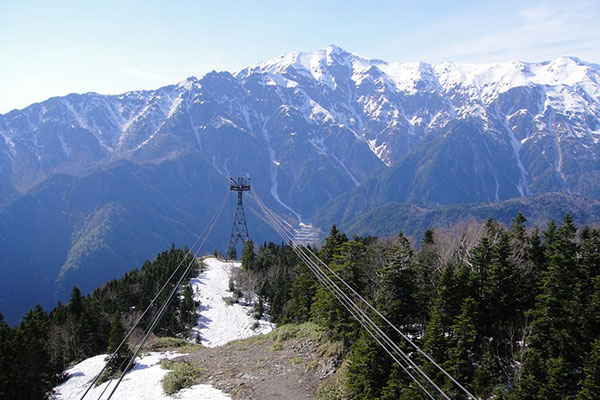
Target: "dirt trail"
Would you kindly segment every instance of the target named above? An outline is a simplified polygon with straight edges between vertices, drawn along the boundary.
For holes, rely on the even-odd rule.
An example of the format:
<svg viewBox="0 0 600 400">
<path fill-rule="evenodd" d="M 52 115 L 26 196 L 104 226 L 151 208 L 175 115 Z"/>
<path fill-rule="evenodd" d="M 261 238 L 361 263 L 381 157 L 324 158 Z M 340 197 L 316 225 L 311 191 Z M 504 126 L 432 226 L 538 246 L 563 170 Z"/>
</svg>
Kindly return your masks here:
<svg viewBox="0 0 600 400">
<path fill-rule="evenodd" d="M 258 336 L 241 341 L 237 341 L 217 348 L 201 348 L 174 360 L 176 362 L 194 362 L 206 371 L 197 383 L 209 384 L 231 395 L 233 399 L 258 400 L 284 399 L 293 400 L 316 399 L 316 392 L 323 380 L 334 372 L 334 359 L 327 356 L 322 346 L 310 339 L 298 339 L 294 338 L 281 342 L 275 341 L 269 336 Z"/>
</svg>

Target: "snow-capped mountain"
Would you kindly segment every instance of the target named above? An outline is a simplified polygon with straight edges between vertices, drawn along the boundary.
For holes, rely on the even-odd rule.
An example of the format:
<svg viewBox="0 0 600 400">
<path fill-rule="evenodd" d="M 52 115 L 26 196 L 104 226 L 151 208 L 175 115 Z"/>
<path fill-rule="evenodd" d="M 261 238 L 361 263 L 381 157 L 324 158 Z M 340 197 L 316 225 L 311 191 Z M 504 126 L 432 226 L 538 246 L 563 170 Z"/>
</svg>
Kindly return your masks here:
<svg viewBox="0 0 600 400">
<path fill-rule="evenodd" d="M 598 164 L 600 131 L 600 67 L 570 57 L 541 63 L 510 62 L 481 65 L 453 64 L 395 63 L 366 59 L 331 45 L 322 51 L 292 53 L 234 72 L 212 73 L 153 91 L 131 92 L 117 96 L 104 96 L 93 93 L 55 98 L 0 117 L 0 146 L 3 193 L 8 193 L 8 183 L 18 190 L 29 188 L 54 172 L 81 173 L 120 158 L 142 161 L 159 161 L 190 152 L 200 152 L 225 174 L 230 170 L 248 172 L 268 184 L 270 195 L 307 217 L 324 201 L 366 180 L 373 172 L 396 164 L 428 138 L 446 134 L 452 122 L 472 121 L 470 136 L 483 135 L 484 144 L 472 144 L 472 153 L 485 162 L 478 174 L 486 173 L 479 196 L 464 196 L 467 201 L 493 200 L 560 189 L 587 195 L 599 193 L 588 174 L 597 175 L 599 169 L 580 166 Z M 425 196 L 422 200 L 439 201 Z M 319 187 L 313 182 L 318 175 Z"/>
<path fill-rule="evenodd" d="M 249 174 L 253 179 L 253 189 L 267 204 L 300 223 L 307 223 L 319 208 L 350 199 L 367 203 L 392 201 L 431 205 L 503 200 L 524 195 L 561 191 L 599 199 L 600 193 L 600 66 L 569 57 L 538 63 L 510 62 L 479 65 L 456 64 L 396 63 L 364 58 L 333 45 L 319 51 L 291 53 L 235 72 L 214 72 L 155 90 L 130 92 L 122 95 L 76 94 L 51 99 L 0 116 L 0 244 L 8 266 L 26 265 L 23 274 L 43 270 L 40 287 L 52 286 L 57 278 L 69 285 L 88 277 L 94 264 L 95 287 L 98 281 L 134 265 L 172 241 L 189 241 L 194 231 L 200 231 L 226 189 L 225 177 Z M 53 254 L 42 260 L 31 255 L 30 247 L 41 246 Z M 230 228 L 226 223 L 211 246 L 217 247 Z M 271 234 L 256 216 L 260 240 Z M 140 247 L 124 246 L 124 240 L 140 241 Z M 141 242 L 140 234 L 149 232 L 153 241 Z M 103 270 L 99 271 L 91 259 L 102 260 Z M 13 281 L 5 290 L 20 291 Z M 0 296 L 0 303 L 11 303 Z"/>
</svg>

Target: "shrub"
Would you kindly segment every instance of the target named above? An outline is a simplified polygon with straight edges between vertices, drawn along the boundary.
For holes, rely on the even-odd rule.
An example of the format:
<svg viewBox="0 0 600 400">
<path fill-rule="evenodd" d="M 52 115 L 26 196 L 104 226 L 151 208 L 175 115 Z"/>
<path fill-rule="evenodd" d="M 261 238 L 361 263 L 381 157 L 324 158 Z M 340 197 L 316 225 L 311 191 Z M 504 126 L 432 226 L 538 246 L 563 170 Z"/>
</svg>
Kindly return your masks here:
<svg viewBox="0 0 600 400">
<path fill-rule="evenodd" d="M 167 375 L 163 378 L 162 383 L 164 393 L 170 396 L 185 388 L 191 387 L 195 383 L 197 379 L 201 377 L 204 372 L 204 369 L 190 363 L 167 363 L 163 365 L 169 368 L 173 368 L 173 370 L 167 373 Z"/>
</svg>

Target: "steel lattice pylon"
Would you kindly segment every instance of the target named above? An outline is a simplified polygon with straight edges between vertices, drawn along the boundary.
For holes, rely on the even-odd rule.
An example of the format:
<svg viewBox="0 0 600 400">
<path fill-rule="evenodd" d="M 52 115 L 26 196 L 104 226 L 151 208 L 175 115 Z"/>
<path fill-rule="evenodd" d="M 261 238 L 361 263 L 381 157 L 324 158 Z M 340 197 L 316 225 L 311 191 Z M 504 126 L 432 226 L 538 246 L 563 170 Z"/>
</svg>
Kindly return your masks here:
<svg viewBox="0 0 600 400">
<path fill-rule="evenodd" d="M 236 212 L 234 218 L 230 242 L 227 254 L 228 257 L 233 253 L 239 240 L 245 241 L 249 239 L 248 231 L 243 204 L 243 191 L 249 191 L 251 187 L 249 178 L 237 177 L 239 178 L 230 178 L 230 191 L 237 191 L 238 196 Z"/>
</svg>

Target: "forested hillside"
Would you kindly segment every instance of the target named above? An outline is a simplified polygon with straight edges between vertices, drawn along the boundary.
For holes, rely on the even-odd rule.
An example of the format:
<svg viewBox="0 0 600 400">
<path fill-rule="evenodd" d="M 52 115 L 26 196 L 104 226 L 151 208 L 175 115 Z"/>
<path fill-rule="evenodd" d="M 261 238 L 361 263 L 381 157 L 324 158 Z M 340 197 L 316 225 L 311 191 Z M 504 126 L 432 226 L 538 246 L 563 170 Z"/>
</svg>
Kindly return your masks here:
<svg viewBox="0 0 600 400">
<path fill-rule="evenodd" d="M 123 278 L 111 281 L 87 296 L 83 296 L 78 288 L 74 287 L 68 304 L 58 304 L 49 314 L 39 305 L 27 313 L 18 327 L 10 328 L 4 321 L 0 313 L 0 399 L 21 399 L 32 400 L 49 398 L 52 388 L 63 379 L 62 373 L 72 363 L 97 355 L 113 351 L 124 336 L 124 327 L 129 328 L 151 302 L 158 291 L 180 264 L 188 251 L 172 247 L 169 251 L 161 252 L 153 262 L 147 261 L 142 267 L 126 274 Z M 196 321 L 196 309 L 190 288 L 186 285 L 180 298 L 176 296 L 167 309 L 163 318 L 154 331 L 155 335 L 170 336 L 185 334 Z M 142 320 L 140 326 L 146 327 L 157 309 L 181 276 L 182 269 L 172 277 L 166 289 L 150 311 Z M 200 265 L 195 263 L 188 277 L 196 276 Z M 140 330 L 133 337 L 141 336 L 144 331 Z"/>
<path fill-rule="evenodd" d="M 470 391 L 481 399 L 564 399 L 590 400 L 600 398 L 600 230 L 588 227 L 578 228 L 568 214 L 560 225 L 551 221 L 544 230 L 526 228 L 526 219 L 519 213 L 508 228 L 491 218 L 485 223 L 460 224 L 442 231 L 427 230 L 418 248 L 400 232 L 395 238 L 357 237 L 350 239 L 334 226 L 322 247 L 314 250 L 343 279 L 429 354 Z M 173 248 L 140 268 L 84 297 L 75 287 L 68 305 L 60 304 L 48 314 L 40 306 L 29 312 L 19 327 L 11 328 L 0 321 L 0 399 L 43 399 L 60 379 L 65 368 L 71 363 L 114 348 L 114 337 L 132 324 L 157 290 L 183 258 L 186 251 Z M 251 292 L 260 295 L 255 308 L 259 314 L 266 310 L 276 324 L 298 324 L 309 321 L 326 328 L 330 340 L 341 342 L 341 354 L 334 367 L 336 377 L 325 381 L 319 392 L 324 399 L 425 399 L 425 395 L 361 327 L 326 288 L 319 284 L 291 247 L 265 243 L 255 250 L 253 242 L 247 241 L 242 256 L 242 268 L 234 276 L 230 284 L 236 296 Z M 185 289 L 170 307 L 155 333 L 169 336 L 186 334 L 196 317 L 196 309 L 189 288 Z M 416 352 L 407 353 L 453 399 L 466 398 L 449 379 Z M 399 334 L 385 325 L 377 315 L 370 313 L 389 337 L 407 351 L 408 347 Z"/>
<path fill-rule="evenodd" d="M 427 230 L 417 250 L 401 232 L 394 240 L 382 240 L 371 237 L 349 239 L 334 227 L 318 255 L 360 294 L 377 307 L 387 319 L 415 339 L 418 344 L 459 381 L 479 398 L 534 399 L 599 399 L 600 394 L 600 233 L 597 229 L 577 228 L 568 214 L 561 225 L 551 222 L 543 232 L 525 229 L 525 218 L 519 213 L 508 229 L 490 218 L 484 225 L 465 225 L 440 233 Z M 368 399 L 418 399 L 427 398 L 324 287 L 320 286 L 290 248 L 264 244 L 255 253 L 248 241 L 243 256 L 243 272 L 237 281 L 261 294 L 270 305 L 271 315 L 277 323 L 297 323 L 313 321 L 328 328 L 333 338 L 343 342 L 345 355 L 341 367 L 346 378 L 344 392 L 335 398 Z M 442 374 L 420 356 L 411 352 L 411 357 L 422 366 L 430 377 L 453 398 L 463 398 L 463 394 Z M 390 328 L 387 334 L 404 347 L 401 337 Z"/>
</svg>

